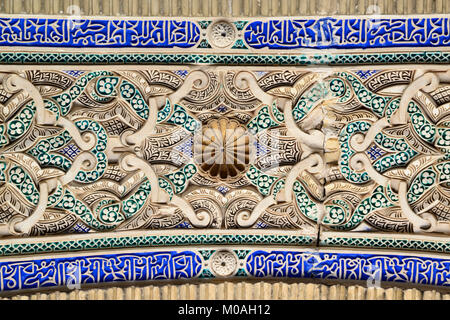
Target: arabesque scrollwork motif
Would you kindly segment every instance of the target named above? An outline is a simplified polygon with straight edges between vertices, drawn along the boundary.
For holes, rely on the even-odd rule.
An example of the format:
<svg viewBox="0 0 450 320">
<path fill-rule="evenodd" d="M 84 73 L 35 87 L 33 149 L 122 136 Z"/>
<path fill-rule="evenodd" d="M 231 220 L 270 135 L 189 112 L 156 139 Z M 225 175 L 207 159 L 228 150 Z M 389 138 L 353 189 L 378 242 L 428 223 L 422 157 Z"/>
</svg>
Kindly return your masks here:
<svg viewBox="0 0 450 320">
<path fill-rule="evenodd" d="M 269 228 L 298 229 L 305 232 L 317 230 L 450 234 L 450 100 L 443 95 L 450 90 L 450 72 L 442 69 L 368 70 L 334 70 L 313 72 L 303 69 L 259 71 L 251 69 L 239 70 L 224 67 L 201 70 L 126 70 L 69 71 L 31 70 L 15 73 L 0 73 L 0 100 L 0 232 L 1 236 L 40 235 L 141 229 L 198 228 Z"/>
</svg>

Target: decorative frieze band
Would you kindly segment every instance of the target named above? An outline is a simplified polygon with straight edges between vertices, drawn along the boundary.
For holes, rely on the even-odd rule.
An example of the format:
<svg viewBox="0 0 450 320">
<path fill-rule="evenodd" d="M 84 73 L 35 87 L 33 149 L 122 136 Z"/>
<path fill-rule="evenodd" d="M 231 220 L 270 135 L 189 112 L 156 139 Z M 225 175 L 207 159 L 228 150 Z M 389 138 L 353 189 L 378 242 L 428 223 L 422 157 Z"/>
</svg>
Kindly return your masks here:
<svg viewBox="0 0 450 320">
<path fill-rule="evenodd" d="M 0 290 L 22 290 L 124 281 L 171 280 L 222 277 L 311 278 L 404 283 L 449 287 L 450 181 L 450 46 L 450 19 L 446 16 L 389 17 L 385 16 L 227 19 L 218 18 L 120 18 L 28 17 L 2 16 L 0 26 L 0 136 Z M 329 68 L 306 68 L 310 65 L 334 65 Z"/>
<path fill-rule="evenodd" d="M 160 49 L 175 48 L 188 49 L 193 52 L 221 49 L 244 52 L 249 51 L 261 53 L 274 50 L 317 49 L 366 49 L 389 48 L 415 48 L 419 47 L 436 48 L 450 46 L 450 19 L 444 15 L 438 16 L 404 17 L 377 16 L 355 17 L 288 18 L 232 20 L 212 19 L 133 19 L 70 17 L 26 17 L 0 17 L 0 46 L 9 46 L 79 48 L 155 48 Z"/>
<path fill-rule="evenodd" d="M 37 290 L 46 288 L 61 289 L 79 289 L 89 285 L 118 282 L 142 282 L 150 280 L 180 280 L 205 279 L 231 277 L 251 279 L 296 278 L 353 281 L 365 282 L 370 286 L 380 287 L 383 283 L 404 283 L 417 286 L 439 286 L 445 288 L 450 286 L 450 260 L 446 257 L 430 257 L 413 255 L 380 253 L 372 254 L 347 252 L 314 250 L 256 249 L 250 247 L 222 248 L 209 248 L 187 249 L 127 252 L 110 252 L 106 254 L 80 255 L 75 256 L 67 255 L 60 256 L 24 258 L 16 260 L 0 259 L 0 291 Z"/>
</svg>

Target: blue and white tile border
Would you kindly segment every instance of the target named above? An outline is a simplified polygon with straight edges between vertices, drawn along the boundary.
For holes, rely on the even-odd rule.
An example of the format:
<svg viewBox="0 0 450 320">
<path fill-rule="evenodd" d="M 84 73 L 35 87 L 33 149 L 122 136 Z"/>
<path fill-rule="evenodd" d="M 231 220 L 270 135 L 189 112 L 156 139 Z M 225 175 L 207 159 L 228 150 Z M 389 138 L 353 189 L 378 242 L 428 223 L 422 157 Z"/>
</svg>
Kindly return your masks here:
<svg viewBox="0 0 450 320">
<path fill-rule="evenodd" d="M 243 229 L 240 235 L 229 231 L 198 231 L 177 233 L 165 236 L 158 231 L 121 232 L 117 233 L 77 235 L 71 238 L 58 236 L 41 238 L 4 240 L 1 245 L 2 253 L 0 260 L 0 292 L 50 288 L 68 289 L 114 282 L 124 283 L 167 280 L 174 281 L 199 281 L 212 278 L 279 279 L 313 279 L 344 281 L 356 281 L 391 285 L 404 283 L 416 286 L 450 287 L 450 243 L 429 236 L 393 235 L 379 235 L 334 233 L 326 233 L 321 236 L 321 241 L 317 247 L 314 235 L 301 235 L 294 231 L 272 231 L 256 232 Z"/>
<path fill-rule="evenodd" d="M 256 52 L 260 53 L 284 50 L 293 53 L 297 50 L 304 51 L 305 49 L 372 50 L 419 48 L 450 48 L 450 18 L 446 15 L 390 16 L 294 17 L 282 17 L 250 19 L 194 18 L 190 19 L 176 18 L 127 18 L 105 17 L 29 16 L 0 15 L 0 47 L 68 48 L 97 49 L 102 50 L 106 48 L 139 50 L 146 52 L 150 48 L 157 50 L 177 49 L 187 52 L 212 52 L 219 48 L 231 52 Z"/>
<path fill-rule="evenodd" d="M 243 246 L 231 246 L 221 247 L 214 246 L 202 248 L 181 247 L 174 249 L 157 249 L 115 250 L 100 253 L 58 254 L 50 256 L 43 256 L 0 259 L 0 291 L 41 290 L 45 288 L 72 289 L 101 284 L 136 283 L 150 281 L 162 281 L 167 280 L 176 281 L 217 278 L 276 279 L 311 279 L 366 282 L 369 286 L 374 285 L 378 286 L 398 284 L 411 284 L 415 286 L 440 287 L 444 289 L 450 287 L 450 257 L 443 255 L 410 254 L 403 252 L 385 251 L 381 252 L 321 249 L 317 250 L 305 248 L 262 248 Z"/>
</svg>

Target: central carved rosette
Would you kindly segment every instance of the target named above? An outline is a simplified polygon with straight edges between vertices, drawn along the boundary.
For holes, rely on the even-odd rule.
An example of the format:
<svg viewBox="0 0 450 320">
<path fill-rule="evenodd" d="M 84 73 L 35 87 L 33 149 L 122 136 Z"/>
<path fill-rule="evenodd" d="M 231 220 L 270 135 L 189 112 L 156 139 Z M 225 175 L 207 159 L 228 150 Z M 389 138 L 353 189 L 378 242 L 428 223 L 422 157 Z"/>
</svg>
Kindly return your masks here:
<svg viewBox="0 0 450 320">
<path fill-rule="evenodd" d="M 196 134 L 194 142 L 194 159 L 199 166 L 200 172 L 210 178 L 229 182 L 238 180 L 246 171 L 252 161 L 253 155 L 251 146 L 253 142 L 252 136 L 247 132 L 246 128 L 237 121 L 225 118 L 211 120 Z"/>
</svg>

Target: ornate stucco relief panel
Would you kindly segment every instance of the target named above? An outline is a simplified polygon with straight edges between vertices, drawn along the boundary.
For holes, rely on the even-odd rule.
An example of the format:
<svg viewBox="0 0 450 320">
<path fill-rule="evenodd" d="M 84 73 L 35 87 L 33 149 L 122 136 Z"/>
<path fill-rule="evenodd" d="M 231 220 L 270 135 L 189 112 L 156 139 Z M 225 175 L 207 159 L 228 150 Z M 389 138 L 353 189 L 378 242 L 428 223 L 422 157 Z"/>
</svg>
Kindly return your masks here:
<svg viewBox="0 0 450 320">
<path fill-rule="evenodd" d="M 46 235 L 85 231 L 96 232 L 118 230 L 175 228 L 265 228 L 298 229 L 311 234 L 320 224 L 324 230 L 414 233 L 449 233 L 448 200 L 448 100 L 445 95 L 448 74 L 445 68 L 424 71 L 418 68 L 384 68 L 380 70 L 330 69 L 324 72 L 295 69 L 257 71 L 250 68 L 240 72 L 234 68 L 214 67 L 201 71 L 149 69 L 129 70 L 68 71 L 30 70 L 2 74 L 2 127 L 2 234 Z"/>
</svg>

